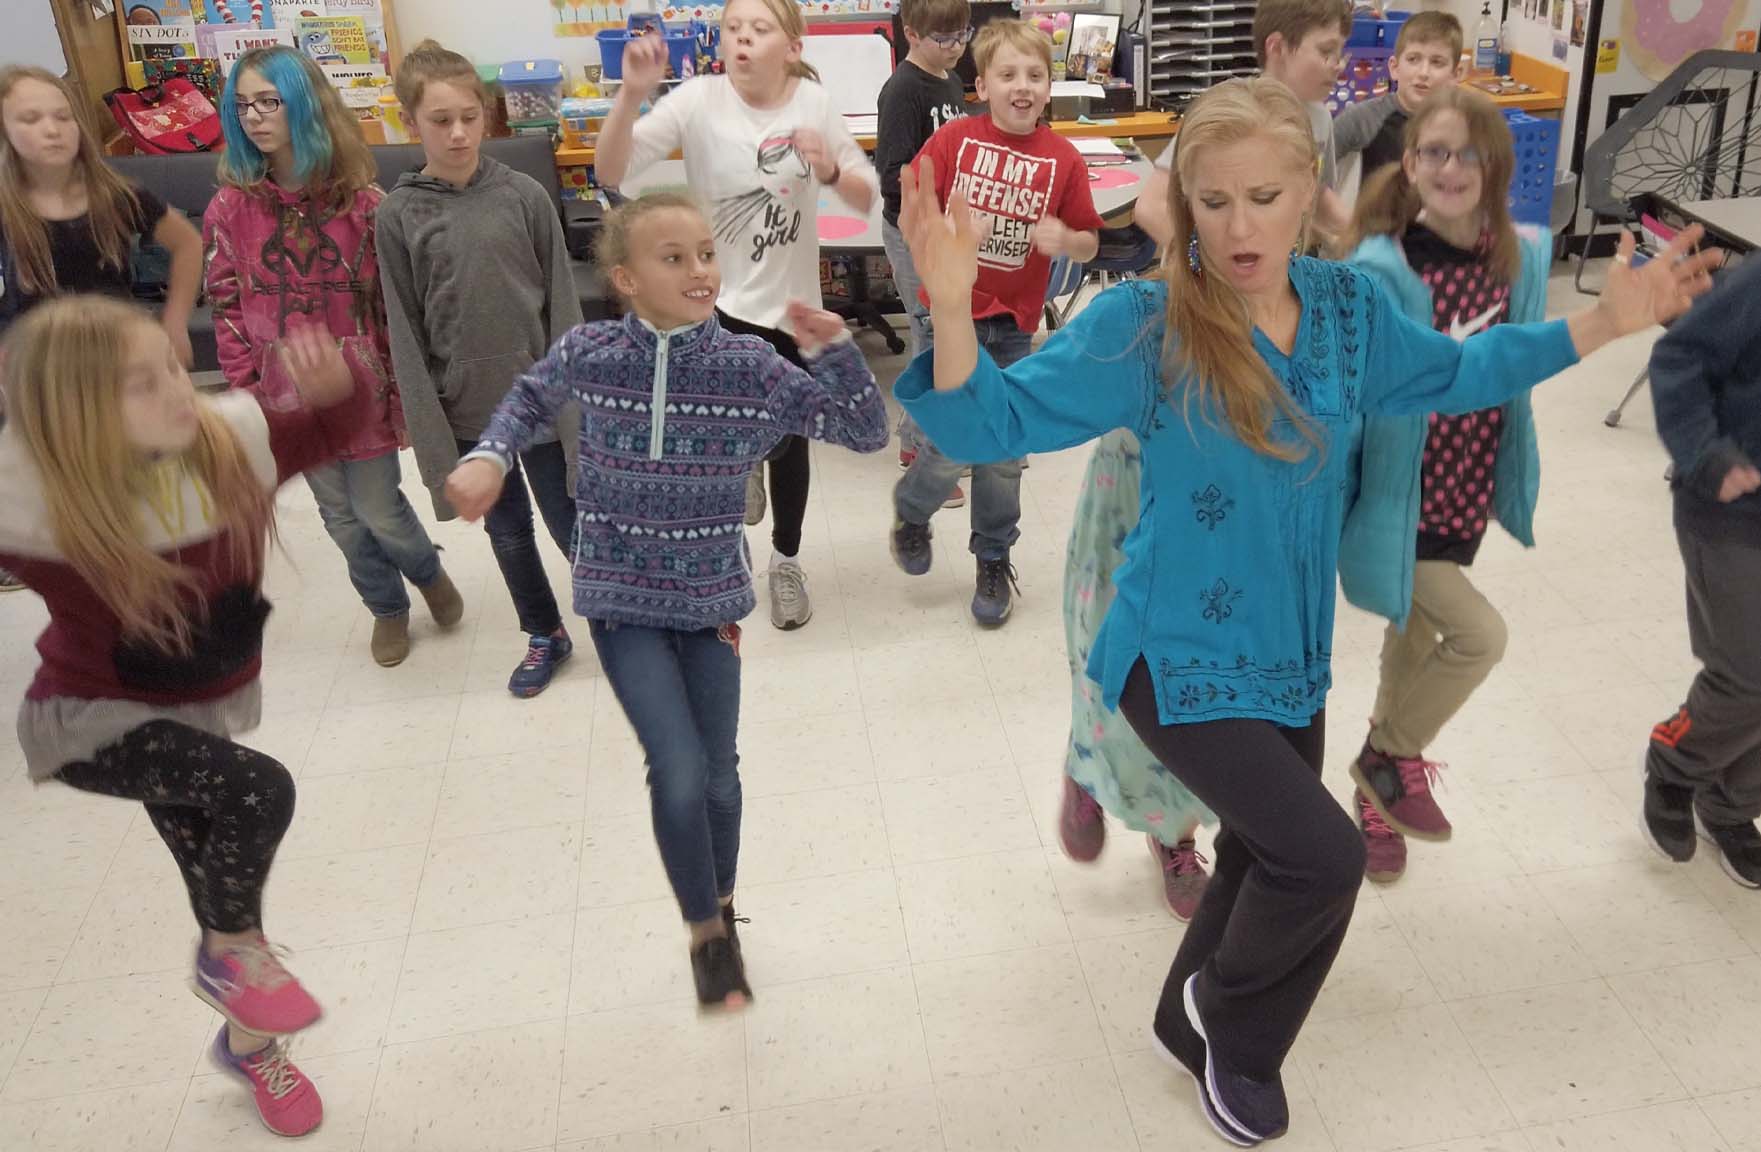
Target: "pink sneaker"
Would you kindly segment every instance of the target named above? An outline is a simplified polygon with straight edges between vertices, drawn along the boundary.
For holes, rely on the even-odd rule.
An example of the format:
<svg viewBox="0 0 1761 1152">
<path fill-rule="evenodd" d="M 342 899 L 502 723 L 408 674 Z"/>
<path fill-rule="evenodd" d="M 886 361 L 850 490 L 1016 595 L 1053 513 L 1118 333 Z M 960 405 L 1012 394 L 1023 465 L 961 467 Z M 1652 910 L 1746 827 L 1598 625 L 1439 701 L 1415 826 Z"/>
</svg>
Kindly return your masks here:
<svg viewBox="0 0 1761 1152">
<path fill-rule="evenodd" d="M 1354 800 L 1365 841 L 1366 853 L 1365 871 L 1367 879 L 1380 884 L 1392 883 L 1403 875 L 1406 863 L 1407 851 L 1404 837 L 1390 826 L 1360 790 Z"/>
<path fill-rule="evenodd" d="M 1349 771 L 1360 792 L 1396 832 L 1424 840 L 1441 841 L 1451 838 L 1453 827 L 1438 807 L 1432 791 L 1442 765 L 1419 758 L 1399 759 L 1377 752 L 1367 743 Z"/>
<path fill-rule="evenodd" d="M 1194 840 L 1184 838 L 1173 848 L 1165 847 L 1152 835 L 1147 838 L 1152 854 L 1162 866 L 1164 877 L 1164 894 L 1169 907 L 1175 917 L 1183 923 L 1190 923 L 1202 899 L 1210 878 L 1202 864 L 1209 862 L 1197 851 Z"/>
<path fill-rule="evenodd" d="M 198 943 L 193 984 L 196 994 L 222 1014 L 228 1021 L 253 1034 L 272 1037 L 292 1034 L 310 1026 L 322 1016 L 322 1009 L 282 964 L 277 950 L 259 935 L 255 944 L 230 946 L 217 957 L 211 957 L 205 947 Z"/>
<path fill-rule="evenodd" d="M 228 1026 L 223 1025 L 213 1045 L 212 1057 L 223 1069 L 244 1080 L 251 1086 L 256 1107 L 265 1126 L 274 1134 L 286 1137 L 304 1136 L 319 1127 L 323 1118 L 323 1105 L 315 1086 L 289 1059 L 286 1041 L 274 1040 L 258 1052 L 243 1056 L 234 1056 L 228 1043 Z"/>
<path fill-rule="evenodd" d="M 1087 791 L 1066 774 L 1063 779 L 1063 793 L 1059 821 L 1060 842 L 1065 853 L 1075 862 L 1090 863 L 1097 859 L 1104 847 L 1106 828 L 1102 811 L 1099 805 Z"/>
</svg>

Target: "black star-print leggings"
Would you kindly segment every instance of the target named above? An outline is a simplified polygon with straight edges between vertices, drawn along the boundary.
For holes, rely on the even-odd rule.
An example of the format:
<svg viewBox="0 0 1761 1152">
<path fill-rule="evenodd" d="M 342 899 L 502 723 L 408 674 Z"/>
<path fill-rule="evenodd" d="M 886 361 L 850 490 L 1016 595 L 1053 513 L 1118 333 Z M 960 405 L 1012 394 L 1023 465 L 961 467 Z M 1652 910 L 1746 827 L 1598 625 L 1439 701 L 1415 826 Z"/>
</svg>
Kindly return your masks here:
<svg viewBox="0 0 1761 1152">
<path fill-rule="evenodd" d="M 196 918 L 205 929 L 231 934 L 261 927 L 262 893 L 273 857 L 291 821 L 295 805 L 295 784 L 289 771 L 273 758 L 208 732 L 173 721 L 155 721 L 131 730 L 122 739 L 99 750 L 92 760 L 67 764 L 58 774 L 62 781 L 80 790 L 142 802 L 154 826 L 171 851 L 183 875 Z"/>
</svg>

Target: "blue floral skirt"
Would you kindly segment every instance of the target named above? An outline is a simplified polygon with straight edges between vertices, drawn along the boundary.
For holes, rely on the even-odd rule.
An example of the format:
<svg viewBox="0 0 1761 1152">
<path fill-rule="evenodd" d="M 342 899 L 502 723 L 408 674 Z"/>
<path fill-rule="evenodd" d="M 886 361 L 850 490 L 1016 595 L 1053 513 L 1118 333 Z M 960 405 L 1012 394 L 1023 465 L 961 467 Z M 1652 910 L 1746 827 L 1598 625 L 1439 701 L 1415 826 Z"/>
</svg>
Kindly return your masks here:
<svg viewBox="0 0 1761 1152">
<path fill-rule="evenodd" d="M 1214 825 L 1215 817 L 1149 751 L 1120 713 L 1103 706 L 1100 687 L 1085 674 L 1092 644 L 1114 596 L 1113 575 L 1124 559 L 1122 545 L 1138 522 L 1141 463 L 1140 448 L 1133 434 L 1120 429 L 1099 440 L 1087 468 L 1069 542 L 1064 587 L 1066 642 L 1072 681 L 1072 726 L 1065 771 L 1105 809 L 1131 829 L 1148 833 L 1172 847 L 1195 821 Z"/>
</svg>

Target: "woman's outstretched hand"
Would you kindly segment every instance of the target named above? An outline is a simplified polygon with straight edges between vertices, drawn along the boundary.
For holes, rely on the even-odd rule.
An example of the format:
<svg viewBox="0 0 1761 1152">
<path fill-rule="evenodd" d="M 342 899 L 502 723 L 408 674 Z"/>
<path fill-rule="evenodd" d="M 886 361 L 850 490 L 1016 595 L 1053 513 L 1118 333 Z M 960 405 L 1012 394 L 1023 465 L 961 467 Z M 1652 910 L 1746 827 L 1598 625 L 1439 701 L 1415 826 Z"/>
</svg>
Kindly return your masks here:
<svg viewBox="0 0 1761 1152">
<path fill-rule="evenodd" d="M 964 196 L 956 193 L 945 207 L 938 200 L 934 160 L 924 156 L 916 171 L 909 163 L 901 168 L 901 231 L 912 254 L 914 265 L 932 306 L 970 308 L 972 290 L 977 278 L 977 250 L 981 238 Z"/>
<path fill-rule="evenodd" d="M 1613 326 L 1615 336 L 1629 335 L 1656 324 L 1665 324 L 1687 311 L 1694 299 L 1711 288 L 1710 271 L 1724 264 L 1722 250 L 1694 251 L 1705 230 L 1697 223 L 1679 232 L 1660 254 L 1637 269 L 1631 265 L 1637 242 L 1631 233 L 1623 234 L 1598 307 Z"/>
</svg>

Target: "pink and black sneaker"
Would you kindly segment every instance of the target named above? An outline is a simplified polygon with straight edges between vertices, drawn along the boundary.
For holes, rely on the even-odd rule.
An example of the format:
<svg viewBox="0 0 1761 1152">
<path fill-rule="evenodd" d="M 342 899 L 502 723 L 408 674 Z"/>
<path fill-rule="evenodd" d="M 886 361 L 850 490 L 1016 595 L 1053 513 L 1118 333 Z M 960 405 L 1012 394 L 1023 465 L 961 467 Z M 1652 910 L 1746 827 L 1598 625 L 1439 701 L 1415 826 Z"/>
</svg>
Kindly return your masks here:
<svg viewBox="0 0 1761 1152">
<path fill-rule="evenodd" d="M 260 935 L 254 944 L 229 946 L 214 958 L 201 943 L 197 948 L 193 986 L 196 994 L 222 1014 L 231 1023 L 250 1033 L 272 1037 L 294 1034 L 316 1023 L 323 1013 L 319 1005 L 282 964 L 278 952 Z"/>
<path fill-rule="evenodd" d="M 1446 841 L 1452 834 L 1452 826 L 1437 804 L 1432 791 L 1442 765 L 1419 758 L 1396 758 L 1379 753 L 1367 743 L 1349 771 L 1360 792 L 1394 830 L 1404 835 L 1430 841 Z"/>
<path fill-rule="evenodd" d="M 1063 792 L 1059 820 L 1060 843 L 1066 855 L 1076 862 L 1091 863 L 1099 857 L 1105 843 L 1106 827 L 1101 807 L 1087 791 L 1066 774 L 1063 779 Z"/>
<path fill-rule="evenodd" d="M 1373 882 L 1381 884 L 1391 883 L 1403 875 L 1408 857 L 1404 836 L 1392 829 L 1360 790 L 1353 799 L 1366 847 L 1365 870 L 1366 877 Z"/>
<path fill-rule="evenodd" d="M 274 1040 L 257 1052 L 241 1056 L 232 1053 L 228 1041 L 228 1026 L 223 1025 L 212 1047 L 212 1057 L 224 1070 L 248 1083 L 252 1089 L 255 1105 L 264 1124 L 273 1134 L 286 1137 L 304 1136 L 319 1127 L 323 1118 L 322 1101 L 314 1085 L 290 1060 L 285 1040 Z"/>
<path fill-rule="evenodd" d="M 1203 866 L 1207 861 L 1197 850 L 1193 839 L 1183 839 L 1173 848 L 1162 845 L 1153 835 L 1148 837 L 1151 853 L 1162 866 L 1165 899 L 1173 915 L 1182 923 L 1190 923 L 1198 908 L 1210 878 Z"/>
</svg>

